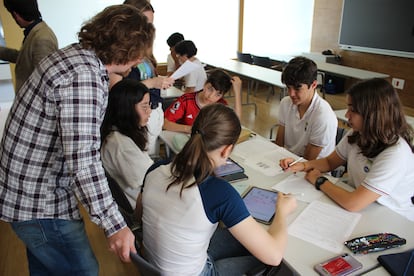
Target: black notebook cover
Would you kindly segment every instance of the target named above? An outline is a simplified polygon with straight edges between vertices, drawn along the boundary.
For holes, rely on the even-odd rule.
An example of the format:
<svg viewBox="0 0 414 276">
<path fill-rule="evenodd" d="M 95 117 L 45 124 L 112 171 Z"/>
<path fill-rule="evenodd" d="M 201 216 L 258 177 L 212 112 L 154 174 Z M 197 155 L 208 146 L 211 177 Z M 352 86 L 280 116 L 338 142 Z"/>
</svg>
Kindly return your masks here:
<svg viewBox="0 0 414 276">
<path fill-rule="evenodd" d="M 393 276 L 403 276 L 414 275 L 414 249 L 405 252 L 393 254 L 382 255 L 378 256 L 378 260 L 381 265 Z"/>
</svg>

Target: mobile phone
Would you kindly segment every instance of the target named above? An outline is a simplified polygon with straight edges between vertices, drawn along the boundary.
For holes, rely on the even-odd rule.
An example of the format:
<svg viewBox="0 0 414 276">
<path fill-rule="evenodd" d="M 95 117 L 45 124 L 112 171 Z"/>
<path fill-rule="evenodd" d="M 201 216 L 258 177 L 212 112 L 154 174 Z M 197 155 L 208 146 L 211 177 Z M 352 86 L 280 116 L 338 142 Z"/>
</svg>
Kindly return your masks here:
<svg viewBox="0 0 414 276">
<path fill-rule="evenodd" d="M 277 192 L 256 187 L 252 187 L 243 195 L 243 200 L 252 217 L 256 219 L 256 220 L 265 224 L 270 224 L 275 214 L 276 205 L 277 197 Z"/>
<path fill-rule="evenodd" d="M 325 276 L 342 276 L 347 275 L 357 270 L 362 268 L 362 264 L 352 256 L 346 253 L 345 253 L 329 259 L 325 261 L 314 266 L 315 271 L 317 271 L 320 275 Z"/>
</svg>

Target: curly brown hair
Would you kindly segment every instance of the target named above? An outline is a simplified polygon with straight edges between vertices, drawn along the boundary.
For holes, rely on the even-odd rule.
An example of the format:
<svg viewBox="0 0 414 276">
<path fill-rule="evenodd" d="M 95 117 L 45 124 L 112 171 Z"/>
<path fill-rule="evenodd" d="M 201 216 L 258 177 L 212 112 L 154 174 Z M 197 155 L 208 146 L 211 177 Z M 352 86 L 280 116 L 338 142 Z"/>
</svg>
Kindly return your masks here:
<svg viewBox="0 0 414 276">
<path fill-rule="evenodd" d="M 147 21 L 147 18 L 136 8 L 130 5 L 114 5 L 106 8 L 101 12 L 96 15 L 89 21 L 84 24 L 78 34 L 79 41 L 83 48 L 93 50 L 101 61 L 105 64 L 124 64 L 147 55 L 148 51 L 151 51 L 155 34 L 155 29 L 153 25 Z"/>
</svg>

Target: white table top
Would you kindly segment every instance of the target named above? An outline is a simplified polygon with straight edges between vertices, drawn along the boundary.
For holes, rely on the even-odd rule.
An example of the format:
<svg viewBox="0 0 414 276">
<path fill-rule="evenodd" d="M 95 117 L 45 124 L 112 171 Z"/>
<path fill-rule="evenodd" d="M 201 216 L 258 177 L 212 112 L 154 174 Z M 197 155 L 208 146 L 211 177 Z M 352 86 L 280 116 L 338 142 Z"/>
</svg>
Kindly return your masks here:
<svg viewBox="0 0 414 276">
<path fill-rule="evenodd" d="M 203 60 L 203 62 L 211 66 L 224 69 L 224 70 L 246 77 L 253 79 L 276 86 L 282 88 L 287 87 L 282 83 L 281 78 L 281 72 L 276 70 L 271 69 L 242 62 L 236 60 L 228 59 L 226 60 L 222 60 L 218 61 L 214 60 Z"/>
<path fill-rule="evenodd" d="M 319 71 L 320 71 L 337 75 L 347 77 L 349 77 L 362 80 L 374 78 L 386 78 L 390 76 L 386 74 L 355 68 L 341 65 L 340 65 L 323 62 L 316 62 Z"/>
<path fill-rule="evenodd" d="M 345 117 L 346 109 L 341 109 L 339 110 L 334 110 L 335 113 L 338 119 L 342 121 L 347 122 L 347 118 Z M 405 117 L 407 121 L 407 123 L 413 127 L 414 129 L 414 117 L 406 115 Z"/>
<path fill-rule="evenodd" d="M 345 77 L 348 77 L 357 79 L 362 80 L 374 78 L 385 78 L 389 77 L 389 75 L 372 71 L 345 66 L 331 63 L 327 63 L 322 61 L 320 61 L 313 59 L 317 65 L 319 71 Z M 273 55 L 271 58 L 275 60 L 280 61 L 288 62 L 297 55 Z"/>
<path fill-rule="evenodd" d="M 360 212 L 362 216 L 352 232 L 350 238 L 371 234 L 385 232 L 393 233 L 407 240 L 407 244 L 399 248 L 390 249 L 382 252 L 372 253 L 365 255 L 353 255 L 363 264 L 363 268 L 350 275 L 357 275 L 378 265 L 377 257 L 382 254 L 387 254 L 405 251 L 414 247 L 414 223 L 406 219 L 400 215 L 381 205 L 374 203 Z M 285 261 L 291 265 L 300 275 L 318 275 L 313 269 L 314 265 L 332 257 L 338 254 L 336 254 L 301 239 L 288 235 L 288 246 L 285 255 Z M 287 177 L 284 173 L 271 177 L 259 172 L 254 168 L 249 166 L 247 160 L 237 155 L 237 145 L 231 156 L 231 157 L 243 167 L 249 179 L 232 184 L 240 191 L 245 189 L 249 186 L 257 186 L 270 189 L 271 187 Z M 257 135 L 253 139 L 260 139 L 268 143 L 265 148 L 249 149 L 258 152 L 269 151 L 269 147 L 273 147 L 282 151 L 287 151 L 264 138 Z M 293 214 L 289 216 L 288 221 L 289 225 L 308 205 L 308 203 L 298 200 L 298 207 Z M 175 133 L 163 131 L 161 138 L 169 144 L 168 139 L 172 139 Z M 324 194 L 319 200 L 326 203 L 337 205 Z M 386 275 L 384 268 L 377 268 L 378 275 Z M 344 245 L 342 251 L 352 254 Z M 342 183 L 337 185 L 346 185 Z"/>
</svg>

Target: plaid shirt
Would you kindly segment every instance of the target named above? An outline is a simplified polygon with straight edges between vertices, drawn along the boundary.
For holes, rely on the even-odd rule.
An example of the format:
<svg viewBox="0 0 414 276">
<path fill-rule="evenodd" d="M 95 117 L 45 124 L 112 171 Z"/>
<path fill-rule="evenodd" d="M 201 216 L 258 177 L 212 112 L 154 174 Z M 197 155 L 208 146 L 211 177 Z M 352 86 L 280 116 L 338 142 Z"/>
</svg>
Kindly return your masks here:
<svg viewBox="0 0 414 276">
<path fill-rule="evenodd" d="M 100 128 L 106 108 L 108 93 L 108 75 L 105 67 L 92 51 L 82 49 L 79 44 L 74 44 L 52 54 L 43 60 L 23 86 L 16 97 L 7 120 L 0 148 L 0 219 L 10 222 L 37 219 L 81 219 L 77 204 L 78 200 L 86 208 L 93 222 L 101 226 L 109 237 L 126 225 L 111 195 L 100 159 Z"/>
</svg>

